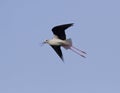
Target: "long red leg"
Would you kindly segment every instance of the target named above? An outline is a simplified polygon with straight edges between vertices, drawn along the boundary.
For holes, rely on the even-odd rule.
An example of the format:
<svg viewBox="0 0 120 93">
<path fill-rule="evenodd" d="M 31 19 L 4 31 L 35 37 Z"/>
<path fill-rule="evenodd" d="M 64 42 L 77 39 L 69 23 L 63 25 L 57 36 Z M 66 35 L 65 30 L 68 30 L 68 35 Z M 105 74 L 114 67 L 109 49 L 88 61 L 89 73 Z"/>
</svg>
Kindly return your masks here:
<svg viewBox="0 0 120 93">
<path fill-rule="evenodd" d="M 80 52 L 85 53 L 83 54 L 87 54 L 87 53 L 73 46 L 70 46 L 73 48 L 79 51 Z"/>
<path fill-rule="evenodd" d="M 71 46 L 70 50 L 71 50 L 75 53 L 81 56 L 82 57 L 87 58 L 79 52 L 75 51 Z"/>
</svg>

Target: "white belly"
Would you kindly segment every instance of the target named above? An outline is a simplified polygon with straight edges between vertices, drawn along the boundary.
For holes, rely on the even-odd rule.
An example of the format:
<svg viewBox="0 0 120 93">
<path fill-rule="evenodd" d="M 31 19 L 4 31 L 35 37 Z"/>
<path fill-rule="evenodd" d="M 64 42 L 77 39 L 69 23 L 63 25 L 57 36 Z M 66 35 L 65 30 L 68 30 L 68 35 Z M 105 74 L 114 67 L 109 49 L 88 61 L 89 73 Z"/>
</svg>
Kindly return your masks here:
<svg viewBox="0 0 120 93">
<path fill-rule="evenodd" d="M 50 39 L 48 43 L 51 45 L 60 45 L 64 44 L 64 40 L 56 39 L 52 39 L 51 41 Z"/>
</svg>

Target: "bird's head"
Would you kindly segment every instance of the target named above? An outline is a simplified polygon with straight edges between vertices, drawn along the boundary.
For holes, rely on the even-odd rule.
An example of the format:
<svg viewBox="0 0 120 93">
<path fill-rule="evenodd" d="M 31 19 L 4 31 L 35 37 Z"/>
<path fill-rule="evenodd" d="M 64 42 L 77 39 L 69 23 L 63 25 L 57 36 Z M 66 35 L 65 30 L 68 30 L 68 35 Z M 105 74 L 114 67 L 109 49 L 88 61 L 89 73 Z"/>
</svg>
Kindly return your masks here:
<svg viewBox="0 0 120 93">
<path fill-rule="evenodd" d="M 43 41 L 42 43 L 40 43 L 42 47 L 43 45 L 48 43 L 48 40 Z"/>
<path fill-rule="evenodd" d="M 46 40 L 42 43 L 44 44 L 48 43 L 48 40 Z"/>
</svg>

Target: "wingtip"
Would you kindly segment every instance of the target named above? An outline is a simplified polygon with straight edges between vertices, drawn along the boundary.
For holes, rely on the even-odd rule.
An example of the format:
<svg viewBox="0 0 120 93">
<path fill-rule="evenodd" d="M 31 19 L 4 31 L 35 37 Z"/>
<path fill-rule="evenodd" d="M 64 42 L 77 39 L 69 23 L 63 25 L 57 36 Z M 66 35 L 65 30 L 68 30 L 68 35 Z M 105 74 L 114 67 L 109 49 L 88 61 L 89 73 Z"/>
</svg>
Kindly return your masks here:
<svg viewBox="0 0 120 93">
<path fill-rule="evenodd" d="M 73 23 L 68 23 L 72 26 L 75 24 Z"/>
<path fill-rule="evenodd" d="M 73 25 L 74 25 L 74 23 L 70 23 Z"/>
<path fill-rule="evenodd" d="M 62 57 L 61 58 L 61 59 L 64 63 L 64 58 Z"/>
<path fill-rule="evenodd" d="M 70 23 L 70 27 L 75 25 L 74 24 L 74 23 Z"/>
</svg>

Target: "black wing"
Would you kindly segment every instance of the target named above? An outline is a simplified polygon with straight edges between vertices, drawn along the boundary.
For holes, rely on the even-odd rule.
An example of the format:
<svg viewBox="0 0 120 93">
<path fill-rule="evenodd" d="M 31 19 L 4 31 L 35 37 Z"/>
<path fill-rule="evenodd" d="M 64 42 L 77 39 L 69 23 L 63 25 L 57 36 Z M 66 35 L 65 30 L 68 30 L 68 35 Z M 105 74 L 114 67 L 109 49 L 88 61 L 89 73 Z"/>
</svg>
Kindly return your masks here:
<svg viewBox="0 0 120 93">
<path fill-rule="evenodd" d="M 59 39 L 65 40 L 66 38 L 65 29 L 66 29 L 73 25 L 73 23 L 69 23 L 71 24 L 65 24 L 53 27 L 52 31 L 54 35 L 55 33 L 56 37 L 57 35 Z"/>
<path fill-rule="evenodd" d="M 60 48 L 60 46 L 52 46 L 51 44 L 51 46 L 55 51 L 62 60 L 63 60 L 63 57 L 62 52 Z"/>
</svg>

